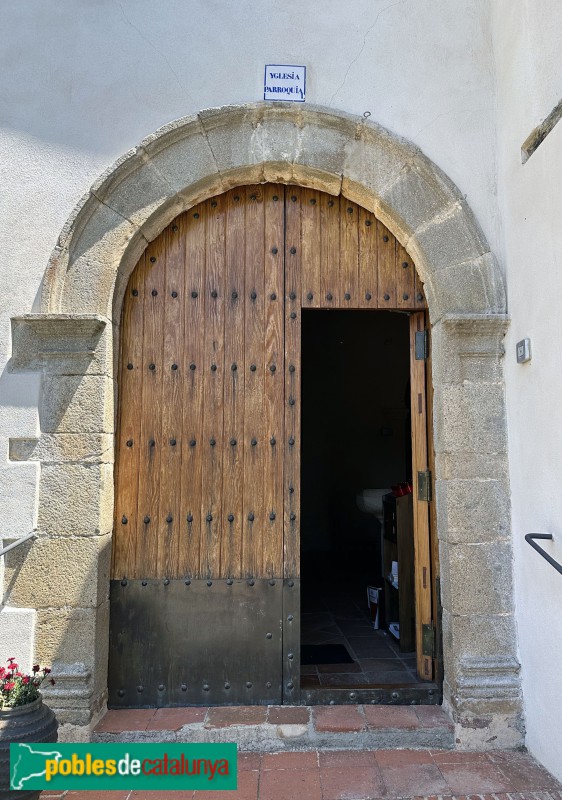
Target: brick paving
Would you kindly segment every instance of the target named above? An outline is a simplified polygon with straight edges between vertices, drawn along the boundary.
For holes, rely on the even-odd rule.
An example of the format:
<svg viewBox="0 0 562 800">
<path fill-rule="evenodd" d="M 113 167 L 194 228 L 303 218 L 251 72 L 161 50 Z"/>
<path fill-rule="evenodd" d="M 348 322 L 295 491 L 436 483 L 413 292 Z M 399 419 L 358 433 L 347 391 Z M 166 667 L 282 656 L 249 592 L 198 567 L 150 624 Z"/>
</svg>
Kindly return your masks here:
<svg viewBox="0 0 562 800">
<path fill-rule="evenodd" d="M 96 734 L 120 734 L 127 731 L 178 730 L 182 727 L 200 723 L 207 729 L 235 726 L 284 725 L 307 725 L 311 723 L 315 731 L 340 733 L 379 729 L 393 729 L 414 730 L 451 728 L 450 721 L 439 705 L 422 706 L 346 705 L 330 705 L 326 706 L 239 706 L 109 710 L 94 730 Z"/>
<path fill-rule="evenodd" d="M 240 752 L 238 760 L 238 789 L 234 791 L 122 791 L 42 793 L 41 800 L 171 800 L 251 800 L 364 800 L 416 798 L 467 800 L 562 800 L 562 786 L 528 754 L 510 751 L 468 752 L 431 750 L 315 751 L 258 754 Z"/>
<path fill-rule="evenodd" d="M 252 732 L 254 747 L 239 747 L 238 766 L 238 789 L 234 791 L 92 791 L 42 792 L 41 800 L 217 800 L 222 797 L 237 800 L 391 800 L 407 798 L 439 800 L 562 800 L 562 785 L 528 754 L 516 751 L 467 752 L 418 744 L 426 736 L 442 736 L 444 730 L 452 736 L 452 725 L 439 706 L 348 706 L 299 706 L 182 708 L 109 711 L 97 726 L 94 736 L 105 741 L 161 741 L 200 741 L 216 734 L 222 741 L 235 740 L 240 733 Z M 389 744 L 397 734 L 412 743 L 390 749 Z M 296 740 L 283 738 L 291 727 L 300 729 Z M 317 743 L 331 741 L 331 746 Z"/>
</svg>

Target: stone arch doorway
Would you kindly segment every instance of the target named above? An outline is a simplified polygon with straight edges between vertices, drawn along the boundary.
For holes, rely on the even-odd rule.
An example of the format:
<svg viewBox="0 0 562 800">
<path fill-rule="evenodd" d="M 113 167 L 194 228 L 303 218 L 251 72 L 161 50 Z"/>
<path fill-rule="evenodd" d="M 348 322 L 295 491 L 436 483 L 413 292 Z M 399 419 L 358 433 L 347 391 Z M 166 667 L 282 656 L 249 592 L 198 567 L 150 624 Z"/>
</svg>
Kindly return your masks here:
<svg viewBox="0 0 562 800">
<path fill-rule="evenodd" d="M 345 198 L 288 184 L 241 186 L 199 204 L 175 219 L 147 249 L 129 278 L 122 312 L 116 450 L 115 520 L 113 542 L 109 703 L 115 707 L 143 705 L 295 703 L 300 701 L 301 471 L 302 310 L 358 312 L 401 312 L 406 346 L 396 351 L 410 377 L 413 414 L 409 445 L 395 444 L 395 460 L 415 459 L 386 483 L 413 477 L 415 494 L 408 497 L 408 523 L 399 531 L 400 547 L 410 565 L 402 574 L 402 639 L 412 639 L 402 650 L 417 653 L 419 680 L 432 681 L 432 654 L 422 652 L 422 629 L 438 617 L 432 610 L 432 571 L 438 568 L 435 541 L 431 547 L 428 501 L 418 498 L 418 474 L 429 466 L 424 360 L 409 345 L 408 329 L 424 328 L 425 298 L 413 262 L 392 234 L 371 213 Z M 364 690 L 337 691 L 339 701 L 419 702 L 438 699 L 438 688 L 414 685 L 414 673 L 405 683 L 364 675 Z M 347 571 L 339 574 L 340 585 L 353 585 L 352 561 L 363 558 L 359 544 Z M 351 520 L 340 532 L 342 556 L 350 550 Z M 376 439 L 370 438 L 371 460 L 386 462 Z M 397 588 L 387 583 L 388 609 L 398 604 Z M 371 582 L 384 571 L 379 559 L 370 571 Z M 380 380 L 381 393 L 397 380 L 389 369 L 387 382 Z M 355 614 L 361 619 L 367 578 Z M 332 386 L 335 390 L 342 378 L 334 366 Z M 345 467 L 336 461 L 333 469 L 340 473 Z M 366 405 L 374 406 L 363 387 Z"/>
<path fill-rule="evenodd" d="M 480 743 L 493 735 L 497 746 L 521 742 L 521 706 L 511 583 L 505 411 L 501 366 L 506 321 L 504 284 L 493 256 L 461 192 L 416 147 L 373 123 L 331 110 L 260 104 L 213 109 L 169 125 L 147 138 L 100 177 L 66 223 L 46 270 L 40 312 L 13 319 L 12 369 L 44 370 L 40 416 L 42 436 L 37 442 L 13 442 L 11 458 L 42 462 L 38 516 L 39 537 L 12 583 L 7 601 L 38 608 L 43 622 L 37 638 L 37 656 L 58 663 L 60 677 L 52 701 L 64 723 L 88 726 L 105 702 L 108 627 L 107 580 L 112 511 L 114 332 L 118 341 L 118 314 L 129 275 L 147 245 L 181 212 L 233 186 L 266 181 L 297 184 L 344 196 L 376 214 L 412 256 L 425 287 L 432 327 L 437 506 L 441 557 L 445 671 L 444 700 L 456 723 L 460 743 Z M 46 562 L 60 564 L 63 550 L 72 565 L 79 559 L 81 573 L 56 581 L 56 596 L 27 592 Z"/>
</svg>

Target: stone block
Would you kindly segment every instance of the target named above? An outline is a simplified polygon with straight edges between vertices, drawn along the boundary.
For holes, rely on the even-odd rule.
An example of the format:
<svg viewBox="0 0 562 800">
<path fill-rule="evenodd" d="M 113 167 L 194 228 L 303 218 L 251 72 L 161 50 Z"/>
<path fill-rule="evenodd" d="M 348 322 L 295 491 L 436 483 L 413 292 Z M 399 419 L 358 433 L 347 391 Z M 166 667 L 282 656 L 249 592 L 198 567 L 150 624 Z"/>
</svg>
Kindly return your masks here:
<svg viewBox="0 0 562 800">
<path fill-rule="evenodd" d="M 116 229 L 103 232 L 103 221 L 99 220 L 99 240 L 97 247 L 91 246 L 86 252 L 72 257 L 69 255 L 64 284 L 64 291 L 61 296 L 58 310 L 63 313 L 99 314 L 111 319 L 113 290 L 117 272 L 122 263 L 127 259 L 132 265 L 136 263 L 146 248 L 148 243 L 140 229 L 131 225 L 126 231 Z"/>
<path fill-rule="evenodd" d="M 116 253 L 123 251 L 137 230 L 137 226 L 101 201 L 94 194 L 90 193 L 72 230 L 66 246 L 70 265 L 83 258 L 92 263 L 104 263 L 108 256 L 114 259 Z"/>
<path fill-rule="evenodd" d="M 461 263 L 475 261 L 489 252 L 489 247 L 471 211 L 465 201 L 457 198 L 448 208 L 440 210 L 433 220 L 422 225 L 417 229 L 408 242 L 408 249 L 416 263 L 431 264 L 432 273 Z"/>
<path fill-rule="evenodd" d="M 508 746 L 496 742 L 493 733 L 493 727 L 504 719 L 509 726 L 522 733 L 522 700 L 520 678 L 520 666 L 518 660 L 510 653 L 499 653 L 491 656 L 477 657 L 463 655 L 460 659 L 457 672 L 451 676 L 447 676 L 444 687 L 444 704 L 451 705 L 454 710 L 454 720 L 461 726 L 474 732 L 479 730 L 488 733 L 488 743 L 494 742 L 494 747 Z"/>
<path fill-rule="evenodd" d="M 29 671 L 33 663 L 33 653 L 35 632 L 36 614 L 35 609 L 25 608 L 3 607 L 0 611 L 0 665 L 5 665 L 8 658 L 15 657 L 16 661 L 23 671 Z"/>
<path fill-rule="evenodd" d="M 436 475 L 439 480 L 449 480 L 456 479 L 460 480 L 485 479 L 498 480 L 507 487 L 508 483 L 508 462 L 505 454 L 495 454 L 467 452 L 446 453 L 436 453 Z"/>
<path fill-rule="evenodd" d="M 437 528 L 441 539 L 451 544 L 458 543 L 466 543 L 489 542 L 509 536 L 510 528 L 508 485 L 503 481 L 495 479 L 486 479 L 479 476 L 468 480 L 436 480 Z"/>
<path fill-rule="evenodd" d="M 497 615 L 509 613 L 513 610 L 512 565 L 511 542 L 488 542 L 481 544 L 455 544 L 440 548 L 441 591 L 443 608 L 455 615 Z"/>
<path fill-rule="evenodd" d="M 12 358 L 10 364 L 10 371 L 44 370 L 50 374 L 108 374 L 112 360 L 112 335 L 106 335 L 106 318 L 97 315 L 61 314 L 27 314 L 11 319 L 12 333 Z"/>
<path fill-rule="evenodd" d="M 421 156 L 416 158 L 401 171 L 395 181 L 382 189 L 378 200 L 389 219 L 393 219 L 401 230 L 406 231 L 408 238 L 419 228 L 433 219 L 454 200 L 456 192 L 448 180 Z"/>
<path fill-rule="evenodd" d="M 350 139 L 354 139 L 356 123 L 348 117 L 338 117 L 318 111 L 308 111 L 302 126 L 297 127 L 298 133 L 296 150 L 292 159 L 295 163 L 301 165 L 327 173 L 341 182 L 341 176 L 344 172 L 348 155 L 348 144 Z M 280 146 L 281 152 L 283 145 L 281 141 Z"/>
<path fill-rule="evenodd" d="M 40 489 L 40 503 L 38 515 L 38 528 L 40 532 L 53 536 L 77 535 L 82 536 L 96 536 L 110 532 L 113 526 L 113 470 L 111 464 L 95 464 L 89 465 L 64 463 L 44 465 L 41 470 Z"/>
<path fill-rule="evenodd" d="M 36 658 L 46 664 L 58 665 L 61 672 L 65 670 L 65 665 L 79 663 L 83 665 L 82 672 L 94 675 L 96 669 L 100 669 L 103 676 L 107 679 L 107 672 L 102 661 L 105 652 L 103 642 L 109 640 L 109 603 L 105 602 L 97 608 L 47 608 L 37 610 L 36 639 Z"/>
<path fill-rule="evenodd" d="M 506 418 L 504 390 L 503 385 L 467 383 L 459 385 L 439 385 L 439 378 L 436 374 L 435 381 L 434 407 L 436 408 L 434 445 L 436 453 L 451 452 L 459 452 L 483 454 L 488 453 L 505 453 L 507 446 Z"/>
<path fill-rule="evenodd" d="M 114 450 L 112 434 L 100 433 L 70 433 L 53 434 L 43 433 L 40 438 L 13 438 L 9 440 L 9 457 L 11 461 L 39 461 L 45 464 L 68 462 L 74 462 L 84 464 L 113 463 Z"/>
<path fill-rule="evenodd" d="M 151 162 L 151 156 L 147 154 L 143 148 L 141 146 L 121 164 L 119 168 L 104 176 L 91 187 L 92 194 L 121 217 L 125 218 L 139 228 L 174 192 L 172 186 L 159 172 Z"/>
<path fill-rule="evenodd" d="M 40 430 L 49 433 L 84 433 L 95 432 L 112 433 L 114 429 L 113 398 L 114 385 L 112 380 L 104 376 L 55 376 L 45 375 L 42 385 L 42 399 L 40 407 Z"/>
<path fill-rule="evenodd" d="M 404 245 L 411 233 L 404 221 L 389 218 L 387 207 L 379 199 L 386 188 L 396 182 L 405 166 L 413 161 L 419 151 L 410 144 L 394 136 L 379 126 L 364 123 L 357 121 L 353 136 L 349 136 L 346 148 L 346 157 L 343 171 L 342 192 L 348 197 L 364 207 L 377 213 L 383 223 L 388 226 Z"/>
<path fill-rule="evenodd" d="M 500 383 L 503 379 L 502 359 L 504 354 L 503 340 L 507 324 L 503 316 L 499 317 L 496 325 L 487 324 L 488 317 L 481 318 L 471 317 L 458 320 L 457 326 L 449 316 L 432 325 L 431 336 L 431 345 L 434 368 L 438 373 L 439 383 L 487 382 Z"/>
<path fill-rule="evenodd" d="M 222 176 L 228 175 L 230 185 L 264 182 L 262 133 L 257 127 L 263 120 L 264 110 L 255 106 L 227 107 L 204 110 L 199 115 L 208 142 L 216 163 L 216 168 Z"/>
<path fill-rule="evenodd" d="M 516 638 L 514 619 L 512 613 L 500 614 L 490 614 L 484 613 L 465 616 L 453 615 L 444 607 L 442 621 L 445 667 L 445 673 L 451 683 L 455 683 L 458 676 L 459 665 L 458 660 L 461 655 L 478 658 L 505 655 L 515 656 Z"/>
<path fill-rule="evenodd" d="M 97 537 L 63 538 L 38 537 L 29 548 L 23 545 L 9 552 L 5 557 L 4 603 L 14 605 L 40 609 L 70 607 L 86 609 L 96 607 L 107 597 L 111 556 L 111 535 Z"/>
<path fill-rule="evenodd" d="M 444 315 L 450 313 L 468 313 L 486 315 L 505 313 L 506 304 L 505 291 L 502 279 L 494 259 L 490 252 L 479 257 L 456 264 L 452 263 L 442 268 L 437 272 L 432 269 L 430 274 L 422 276 L 424 280 L 424 287 L 431 310 L 431 318 L 433 324 Z"/>
</svg>

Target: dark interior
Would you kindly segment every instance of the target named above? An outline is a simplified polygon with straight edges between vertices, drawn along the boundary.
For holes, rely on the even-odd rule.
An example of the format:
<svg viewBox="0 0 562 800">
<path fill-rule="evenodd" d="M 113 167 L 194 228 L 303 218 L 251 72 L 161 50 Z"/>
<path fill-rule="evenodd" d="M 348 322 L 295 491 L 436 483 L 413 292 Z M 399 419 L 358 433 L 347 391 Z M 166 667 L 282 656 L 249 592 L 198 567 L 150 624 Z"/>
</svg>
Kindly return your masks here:
<svg viewBox="0 0 562 800">
<path fill-rule="evenodd" d="M 409 366 L 409 316 L 398 312 L 305 310 L 302 319 L 302 451 L 301 474 L 301 605 L 302 687 L 348 687 L 417 682 L 414 652 L 401 652 L 397 641 L 384 629 L 384 617 L 379 606 L 380 630 L 373 630 L 367 603 L 367 587 L 385 587 L 385 593 L 391 591 L 383 575 L 382 552 L 382 509 L 365 503 L 364 490 L 390 490 L 390 486 L 411 480 L 411 448 Z M 347 652 L 350 658 L 344 660 L 337 654 Z"/>
</svg>

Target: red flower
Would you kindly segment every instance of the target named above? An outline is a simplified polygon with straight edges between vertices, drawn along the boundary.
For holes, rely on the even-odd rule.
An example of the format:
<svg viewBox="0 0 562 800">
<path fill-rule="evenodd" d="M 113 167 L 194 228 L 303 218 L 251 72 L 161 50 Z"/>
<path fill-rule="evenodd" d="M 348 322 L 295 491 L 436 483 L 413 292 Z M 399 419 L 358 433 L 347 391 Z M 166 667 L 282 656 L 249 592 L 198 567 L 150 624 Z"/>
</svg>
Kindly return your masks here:
<svg viewBox="0 0 562 800">
<path fill-rule="evenodd" d="M 9 691 L 13 690 L 15 686 L 15 682 L 6 682 L 4 685 L 4 690 L 9 692 Z"/>
<path fill-rule="evenodd" d="M 10 663 L 16 660 L 15 657 L 12 657 L 7 659 L 8 663 Z"/>
<path fill-rule="evenodd" d="M 39 672 L 40 668 L 39 664 L 37 664 L 32 667 L 33 674 L 34 673 Z"/>
<path fill-rule="evenodd" d="M 18 669 L 18 664 L 12 662 L 8 668 L 9 671 L 14 672 Z"/>
<path fill-rule="evenodd" d="M 46 675 L 51 673 L 51 669 L 46 667 L 42 669 L 45 675 Z"/>
<path fill-rule="evenodd" d="M 0 679 L 4 678 L 6 674 L 6 670 L 4 667 L 0 667 Z"/>
<path fill-rule="evenodd" d="M 53 687 L 55 684 L 55 680 L 51 678 L 49 682 Z"/>
<path fill-rule="evenodd" d="M 22 683 L 25 685 L 29 684 L 30 680 L 29 676 L 23 676 L 22 679 Z"/>
</svg>

